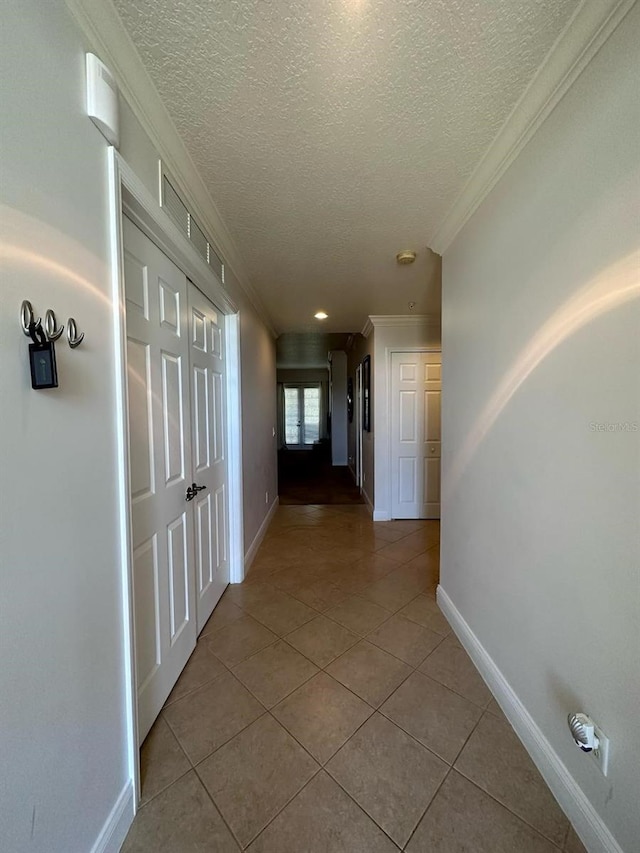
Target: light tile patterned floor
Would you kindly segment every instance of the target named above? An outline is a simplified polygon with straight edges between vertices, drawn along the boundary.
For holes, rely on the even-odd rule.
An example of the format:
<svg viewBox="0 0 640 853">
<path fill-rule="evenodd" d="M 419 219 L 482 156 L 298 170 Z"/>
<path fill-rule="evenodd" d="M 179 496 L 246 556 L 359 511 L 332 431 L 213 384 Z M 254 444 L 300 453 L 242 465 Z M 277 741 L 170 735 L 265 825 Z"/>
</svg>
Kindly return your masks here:
<svg viewBox="0 0 640 853">
<path fill-rule="evenodd" d="M 247 850 L 251 853 L 371 853 L 406 850 L 410 853 L 585 853 L 582 846 L 437 606 L 439 523 L 408 521 L 373 523 L 363 506 L 299 507 L 280 507 L 244 584 L 229 587 L 202 633 L 192 656 L 142 749 L 142 805 L 123 848 L 126 853 L 197 853 Z"/>
</svg>

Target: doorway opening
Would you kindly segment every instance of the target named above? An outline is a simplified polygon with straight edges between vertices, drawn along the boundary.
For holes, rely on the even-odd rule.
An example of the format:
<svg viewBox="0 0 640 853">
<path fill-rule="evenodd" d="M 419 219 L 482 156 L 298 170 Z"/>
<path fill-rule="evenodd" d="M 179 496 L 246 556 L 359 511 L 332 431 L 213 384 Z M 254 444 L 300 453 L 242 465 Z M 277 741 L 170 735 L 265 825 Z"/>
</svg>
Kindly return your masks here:
<svg viewBox="0 0 640 853">
<path fill-rule="evenodd" d="M 321 411 L 322 405 L 320 383 L 302 385 L 292 384 L 285 384 L 283 390 L 283 402 L 284 444 L 289 449 L 308 449 L 320 440 Z"/>
</svg>

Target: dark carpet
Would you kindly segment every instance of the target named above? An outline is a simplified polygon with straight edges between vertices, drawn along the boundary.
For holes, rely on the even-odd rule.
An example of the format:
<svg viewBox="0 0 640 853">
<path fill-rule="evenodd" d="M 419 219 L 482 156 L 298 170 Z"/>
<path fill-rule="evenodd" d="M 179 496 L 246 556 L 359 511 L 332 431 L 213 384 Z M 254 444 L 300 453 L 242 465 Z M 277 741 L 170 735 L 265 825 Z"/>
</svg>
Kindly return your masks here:
<svg viewBox="0 0 640 853">
<path fill-rule="evenodd" d="M 332 466 L 330 444 L 320 444 L 309 450 L 297 450 L 281 449 L 278 454 L 279 499 L 281 505 L 340 504 L 360 504 L 364 503 L 347 466 Z"/>
</svg>

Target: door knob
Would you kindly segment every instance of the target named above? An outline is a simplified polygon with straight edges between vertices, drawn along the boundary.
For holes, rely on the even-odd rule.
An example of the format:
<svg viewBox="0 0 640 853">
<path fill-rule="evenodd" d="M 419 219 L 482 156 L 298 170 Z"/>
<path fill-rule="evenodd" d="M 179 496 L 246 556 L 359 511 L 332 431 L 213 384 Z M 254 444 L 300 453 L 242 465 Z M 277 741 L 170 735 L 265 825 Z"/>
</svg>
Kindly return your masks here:
<svg viewBox="0 0 640 853">
<path fill-rule="evenodd" d="M 191 501 L 197 494 L 199 492 L 207 488 L 206 486 L 198 486 L 195 482 L 187 488 L 186 493 L 186 498 L 185 496 L 186 501 Z"/>
</svg>

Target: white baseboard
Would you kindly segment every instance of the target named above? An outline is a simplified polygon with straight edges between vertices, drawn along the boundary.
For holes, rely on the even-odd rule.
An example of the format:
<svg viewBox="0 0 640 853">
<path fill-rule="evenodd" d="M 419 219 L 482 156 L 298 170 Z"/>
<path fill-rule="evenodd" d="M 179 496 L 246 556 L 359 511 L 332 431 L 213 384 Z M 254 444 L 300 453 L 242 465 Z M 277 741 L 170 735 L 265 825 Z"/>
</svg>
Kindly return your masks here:
<svg viewBox="0 0 640 853">
<path fill-rule="evenodd" d="M 90 853 L 118 853 L 122 845 L 134 818 L 134 806 L 133 783 L 128 781 L 116 801 Z"/>
<path fill-rule="evenodd" d="M 361 490 L 361 495 L 369 509 L 371 513 L 373 519 L 374 510 L 372 501 L 370 497 L 363 487 Z"/>
<path fill-rule="evenodd" d="M 516 694 L 442 587 L 437 587 L 437 600 L 440 608 L 493 694 L 498 703 L 586 848 L 591 853 L 624 853 L 601 818 Z"/>
<path fill-rule="evenodd" d="M 260 545 L 265 536 L 270 523 L 279 505 L 279 496 L 276 496 L 269 509 L 262 523 L 251 544 L 245 553 L 244 558 L 244 576 L 245 578 L 253 561 Z"/>
<path fill-rule="evenodd" d="M 391 521 L 391 516 L 389 512 L 385 510 L 377 510 L 373 509 L 373 521 Z"/>
</svg>

